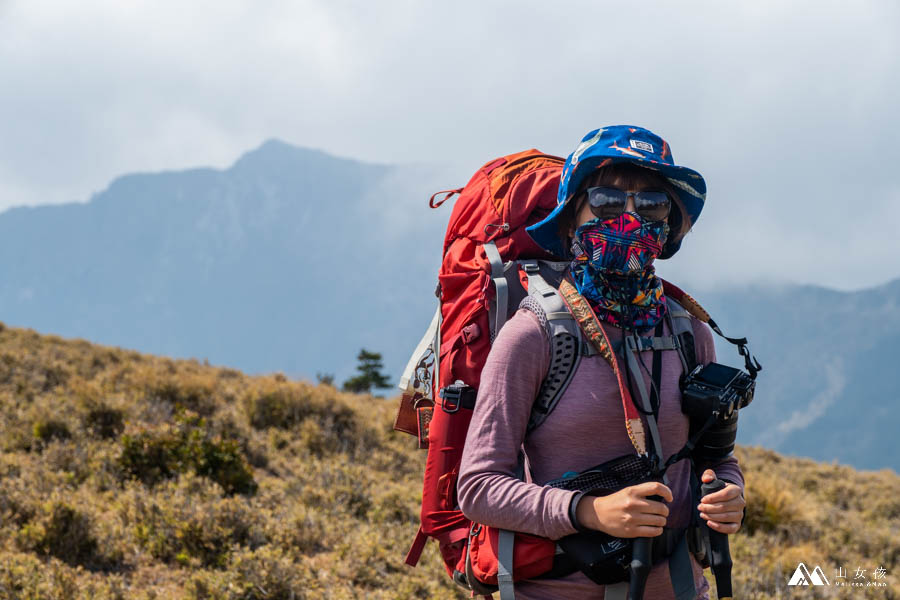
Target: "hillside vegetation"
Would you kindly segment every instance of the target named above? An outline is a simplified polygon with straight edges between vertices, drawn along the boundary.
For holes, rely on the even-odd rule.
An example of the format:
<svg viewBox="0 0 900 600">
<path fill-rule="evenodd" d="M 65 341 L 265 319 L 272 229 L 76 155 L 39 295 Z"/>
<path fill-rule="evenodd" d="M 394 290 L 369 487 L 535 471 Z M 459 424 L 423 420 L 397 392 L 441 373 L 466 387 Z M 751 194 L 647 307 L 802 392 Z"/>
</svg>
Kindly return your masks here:
<svg viewBox="0 0 900 600">
<path fill-rule="evenodd" d="M 402 564 L 416 528 L 423 455 L 408 436 L 390 431 L 395 403 L 288 379 L 280 375 L 250 377 L 230 369 L 146 355 L 0 326 L 0 599 L 205 599 L 284 600 L 304 598 L 466 598 L 447 578 L 430 543 L 417 570 Z M 806 597 L 899 598 L 895 568 L 900 551 L 900 479 L 893 471 L 859 472 L 845 467 L 787 458 L 756 448 L 738 448 L 747 481 L 748 512 L 743 531 L 731 539 L 739 598 L 788 597 L 787 580 L 800 561 L 822 567 L 829 579 L 840 564 L 848 571 L 886 567 L 888 589 L 799 588 L 793 591 Z"/>
</svg>

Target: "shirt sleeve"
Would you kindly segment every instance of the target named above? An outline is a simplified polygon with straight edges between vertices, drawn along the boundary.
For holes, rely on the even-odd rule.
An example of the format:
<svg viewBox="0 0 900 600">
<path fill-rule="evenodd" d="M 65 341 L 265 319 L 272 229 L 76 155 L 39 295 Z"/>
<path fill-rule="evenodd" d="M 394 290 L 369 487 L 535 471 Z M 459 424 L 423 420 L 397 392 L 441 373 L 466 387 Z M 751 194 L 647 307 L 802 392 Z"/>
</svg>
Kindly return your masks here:
<svg viewBox="0 0 900 600">
<path fill-rule="evenodd" d="M 695 349 L 697 359 L 699 364 L 706 364 L 716 361 L 716 353 L 712 331 L 709 326 L 692 317 L 692 326 L 694 331 Z M 744 478 L 736 457 L 732 455 L 722 460 L 711 464 L 697 465 L 700 470 L 698 477 L 707 468 L 713 469 L 719 479 L 738 485 L 741 489 L 742 495 L 744 490 Z"/>
<path fill-rule="evenodd" d="M 555 539 L 577 532 L 569 517 L 569 506 L 576 492 L 547 487 L 520 480 L 517 476 L 520 449 L 523 443 L 532 405 L 549 367 L 549 342 L 536 316 L 526 309 L 520 309 L 501 329 L 486 360 L 462 456 L 457 488 L 459 505 L 466 517 L 476 522 L 495 527 Z"/>
</svg>

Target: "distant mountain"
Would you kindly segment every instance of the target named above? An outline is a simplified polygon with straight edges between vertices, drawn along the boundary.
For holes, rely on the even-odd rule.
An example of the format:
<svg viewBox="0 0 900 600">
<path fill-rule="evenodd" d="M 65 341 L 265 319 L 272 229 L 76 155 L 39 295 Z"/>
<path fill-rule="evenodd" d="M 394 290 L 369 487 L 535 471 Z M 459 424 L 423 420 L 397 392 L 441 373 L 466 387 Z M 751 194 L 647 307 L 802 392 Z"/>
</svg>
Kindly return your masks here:
<svg viewBox="0 0 900 600">
<path fill-rule="evenodd" d="M 317 372 L 336 373 L 339 381 L 352 373 L 359 347 L 384 352 L 389 373 L 399 372 L 405 359 L 398 350 L 415 344 L 430 316 L 440 250 L 439 236 L 450 211 L 433 216 L 425 201 L 434 190 L 429 169 L 366 164 L 271 140 L 240 158 L 229 170 L 200 169 L 123 176 L 85 204 L 15 208 L 0 215 L 0 321 L 176 357 L 195 357 L 257 373 L 277 371 L 312 378 Z M 419 207 L 419 223 L 408 213 Z M 407 297 L 427 299 L 425 303 L 409 301 Z"/>
<path fill-rule="evenodd" d="M 256 373 L 277 371 L 313 379 L 317 372 L 336 374 L 338 383 L 351 375 L 360 347 L 384 353 L 386 372 L 395 380 L 435 308 L 434 290 L 443 234 L 453 203 L 432 212 L 425 203 L 432 192 L 466 182 L 435 169 L 366 164 L 272 140 L 242 157 L 227 170 L 203 169 L 124 176 L 84 204 L 12 209 L 0 215 L 0 321 L 175 357 L 194 357 Z M 826 461 L 835 460 L 861 468 L 900 467 L 900 404 L 896 341 L 900 336 L 900 280 L 875 289 L 846 293 L 809 286 L 752 287 L 697 295 L 729 335 L 747 335 L 764 366 L 755 401 L 741 416 L 739 441 Z M 735 363 L 734 349 L 726 344 L 718 348 L 721 360 Z"/>
<path fill-rule="evenodd" d="M 756 399 L 741 415 L 739 439 L 742 443 L 757 444 L 786 453 L 849 464 L 866 469 L 891 468 L 900 472 L 900 368 L 897 341 L 900 337 L 900 279 L 875 288 L 852 292 L 840 292 L 813 286 L 752 287 L 702 296 L 701 300 L 729 336 L 747 335 L 765 370 L 760 373 Z M 720 359 L 738 365 L 740 360 L 731 344 L 719 343 L 717 349 Z"/>
</svg>

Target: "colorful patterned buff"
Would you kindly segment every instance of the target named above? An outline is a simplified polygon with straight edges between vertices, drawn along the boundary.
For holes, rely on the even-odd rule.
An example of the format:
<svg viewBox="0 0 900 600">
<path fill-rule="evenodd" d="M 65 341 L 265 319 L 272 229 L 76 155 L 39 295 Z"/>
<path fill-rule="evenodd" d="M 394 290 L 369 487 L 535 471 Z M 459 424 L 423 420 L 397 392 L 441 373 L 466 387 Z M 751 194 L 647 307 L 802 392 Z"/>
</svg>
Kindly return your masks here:
<svg viewBox="0 0 900 600">
<path fill-rule="evenodd" d="M 577 290 L 588 300 L 597 317 L 615 326 L 641 330 L 653 328 L 665 316 L 666 304 L 661 280 L 656 277 L 653 262 L 662 250 L 668 235 L 668 225 L 663 221 L 649 222 L 635 213 L 625 212 L 619 217 L 605 221 L 594 219 L 576 228 L 572 251 L 576 258 L 571 263 L 570 273 Z"/>
</svg>

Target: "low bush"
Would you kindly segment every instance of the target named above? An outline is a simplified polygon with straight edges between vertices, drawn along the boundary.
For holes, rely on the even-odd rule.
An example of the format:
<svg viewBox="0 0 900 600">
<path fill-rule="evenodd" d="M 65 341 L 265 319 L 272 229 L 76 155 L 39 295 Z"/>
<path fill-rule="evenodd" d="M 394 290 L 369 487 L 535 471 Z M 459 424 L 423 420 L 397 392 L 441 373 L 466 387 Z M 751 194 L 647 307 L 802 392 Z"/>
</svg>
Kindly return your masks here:
<svg viewBox="0 0 900 600">
<path fill-rule="evenodd" d="M 114 438 L 121 434 L 125 426 L 125 416 L 124 411 L 102 403 L 99 403 L 87 408 L 82 420 L 83 425 L 89 434 L 100 439 L 107 439 Z"/>
<path fill-rule="evenodd" d="M 325 595 L 319 587 L 315 573 L 304 563 L 297 563 L 278 549 L 261 548 L 253 550 L 243 549 L 232 554 L 225 572 L 201 572 L 193 576 L 188 585 L 187 598 L 194 600 L 302 600 L 306 598 L 321 597 Z"/>
<path fill-rule="evenodd" d="M 216 383 L 216 377 L 212 373 L 195 371 L 194 369 L 181 371 L 171 361 L 164 365 L 169 368 L 157 368 L 143 369 L 138 372 L 135 383 L 142 387 L 145 399 L 152 403 L 163 403 L 172 407 L 175 411 L 182 410 L 189 410 L 207 416 L 213 413 L 216 407 L 215 397 Z"/>
<path fill-rule="evenodd" d="M 176 415 L 174 424 L 123 434 L 121 441 L 122 449 L 119 462 L 124 473 L 140 480 L 149 486 L 182 473 L 192 471 L 216 482 L 229 494 L 253 494 L 257 488 L 252 471 L 237 441 L 210 434 L 205 418 L 183 412 Z"/>
<path fill-rule="evenodd" d="M 50 418 L 34 422 L 32 430 L 34 438 L 43 442 L 48 442 L 55 439 L 69 439 L 72 435 L 67 424 L 60 420 Z"/>
<path fill-rule="evenodd" d="M 241 497 L 220 497 L 221 489 L 213 484 L 206 483 L 189 474 L 161 485 L 153 496 L 147 496 L 142 490 L 131 488 L 127 501 L 120 510 L 120 517 L 131 529 L 135 542 L 156 558 L 166 562 L 190 566 L 224 568 L 234 547 L 258 546 L 264 543 L 265 539 L 259 517 Z"/>
<path fill-rule="evenodd" d="M 71 565 L 97 566 L 103 562 L 102 558 L 98 553 L 98 545 L 89 516 L 63 501 L 57 500 L 43 504 L 34 516 L 20 529 L 18 543 L 22 549 L 32 551 L 45 556 L 53 556 Z"/>
</svg>

